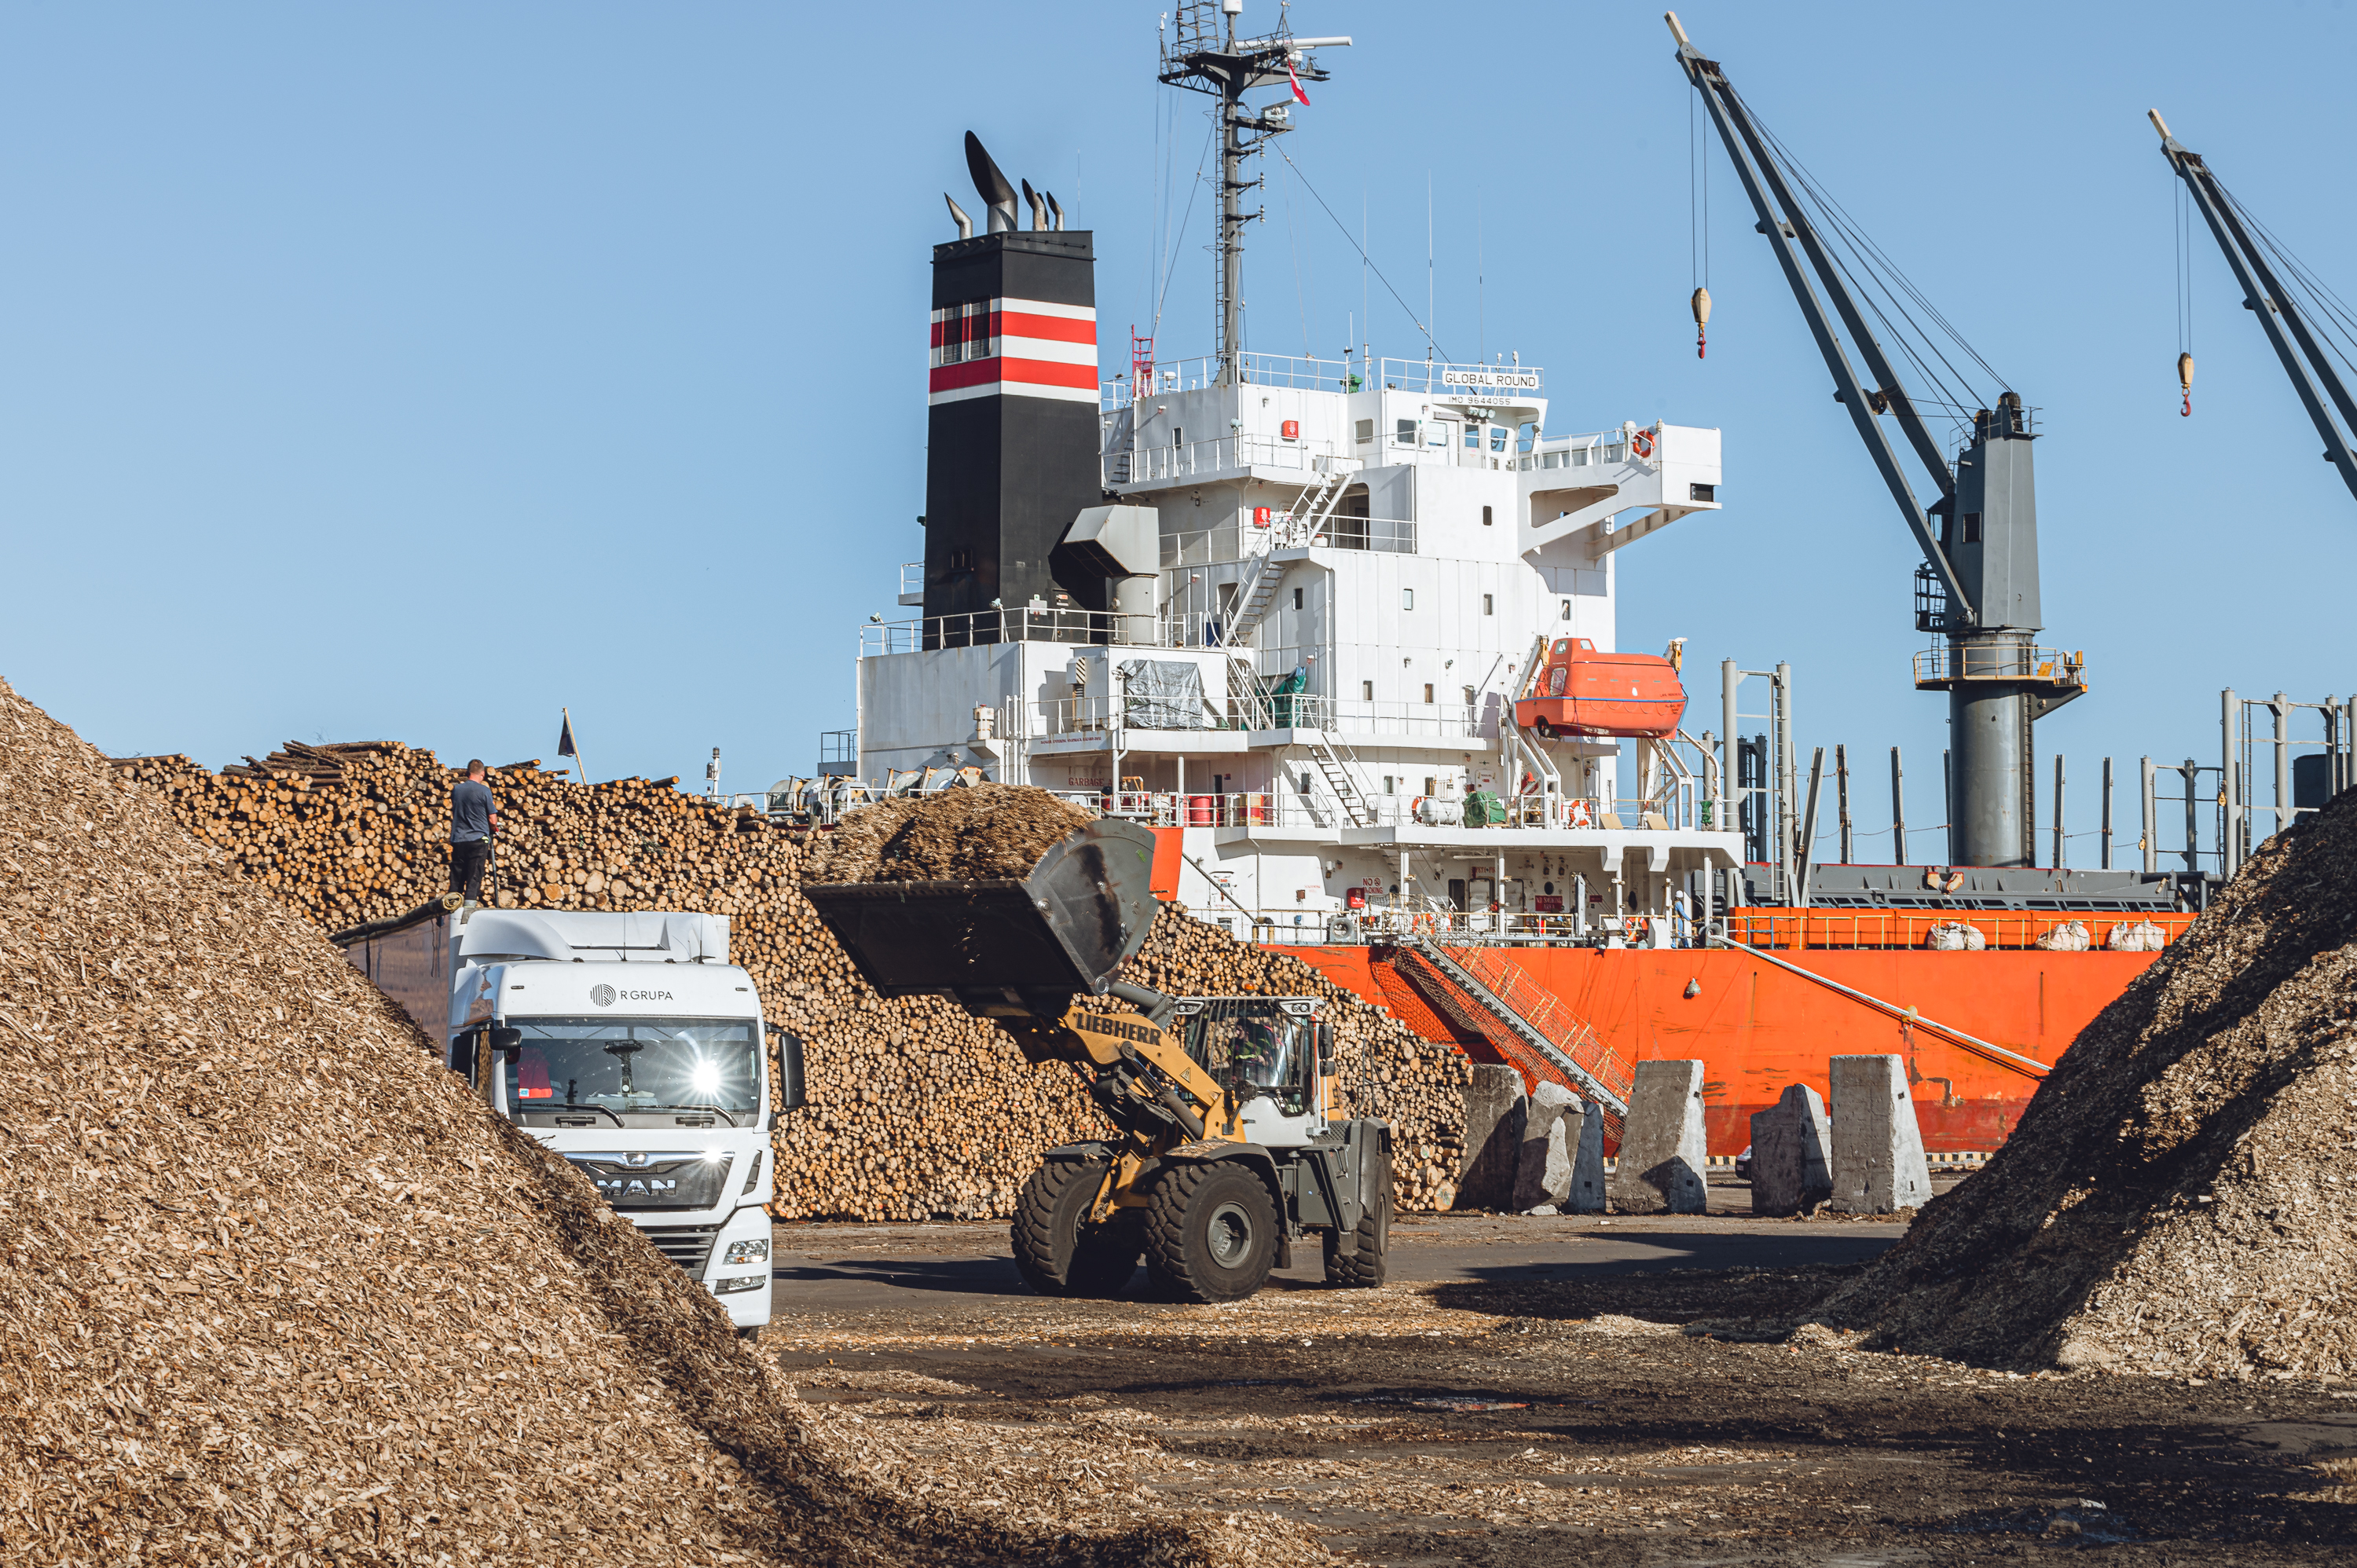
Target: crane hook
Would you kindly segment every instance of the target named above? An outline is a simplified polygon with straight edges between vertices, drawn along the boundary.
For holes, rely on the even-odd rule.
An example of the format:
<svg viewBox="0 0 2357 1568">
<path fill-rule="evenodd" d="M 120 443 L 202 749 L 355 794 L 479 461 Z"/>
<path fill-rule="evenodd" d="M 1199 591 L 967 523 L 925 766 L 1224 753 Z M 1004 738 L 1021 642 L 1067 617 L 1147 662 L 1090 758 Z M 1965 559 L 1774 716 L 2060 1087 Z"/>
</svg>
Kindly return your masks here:
<svg viewBox="0 0 2357 1568">
<path fill-rule="evenodd" d="M 1706 287 L 1696 287 L 1691 298 L 1691 307 L 1697 328 L 1697 360 L 1706 357 L 1706 327 L 1711 308 L 1711 299 Z"/>
<path fill-rule="evenodd" d="M 2181 415 L 2190 417 L 2190 390 L 2194 372 L 2194 360 L 2190 352 L 2180 352 L 2178 358 L 2177 367 L 2184 397 Z"/>
</svg>

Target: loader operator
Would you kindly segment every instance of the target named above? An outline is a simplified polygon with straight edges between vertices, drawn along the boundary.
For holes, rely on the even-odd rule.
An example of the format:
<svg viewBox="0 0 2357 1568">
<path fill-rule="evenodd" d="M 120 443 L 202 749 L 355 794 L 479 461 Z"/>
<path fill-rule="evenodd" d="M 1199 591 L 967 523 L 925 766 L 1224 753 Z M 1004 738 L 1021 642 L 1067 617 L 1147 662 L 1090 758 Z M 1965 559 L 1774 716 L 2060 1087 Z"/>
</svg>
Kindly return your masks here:
<svg viewBox="0 0 2357 1568">
<path fill-rule="evenodd" d="M 469 907 L 480 903 L 484 871 L 491 850 L 491 837 L 497 820 L 494 800 L 485 779 L 485 766 L 479 758 L 468 761 L 466 777 L 452 789 L 450 891 L 462 893 Z"/>
</svg>

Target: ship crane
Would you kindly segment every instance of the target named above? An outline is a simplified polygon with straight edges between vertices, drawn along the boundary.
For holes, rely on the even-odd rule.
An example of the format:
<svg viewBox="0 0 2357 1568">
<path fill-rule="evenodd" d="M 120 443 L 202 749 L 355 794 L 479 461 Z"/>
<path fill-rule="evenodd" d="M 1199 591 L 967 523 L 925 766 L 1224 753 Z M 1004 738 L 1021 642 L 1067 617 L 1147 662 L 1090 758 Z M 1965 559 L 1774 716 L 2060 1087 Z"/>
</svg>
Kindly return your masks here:
<svg viewBox="0 0 2357 1568">
<path fill-rule="evenodd" d="M 1889 327 L 1891 315 L 1858 298 L 1850 260 L 1873 269 L 1881 259 L 1835 210 L 1828 221 L 1849 245 L 1850 258 L 1836 256 L 1796 191 L 1789 164 L 1730 84 L 1721 65 L 1698 53 L 1673 12 L 1664 17 L 1679 46 L 1676 59 L 1706 109 L 1835 383 L 1836 392 L 1924 558 L 1916 574 L 1916 627 L 1946 641 L 1914 660 L 1917 688 L 1946 692 L 1950 700 L 1952 791 L 1948 859 L 1954 865 L 2011 868 L 2036 864 L 2033 724 L 2085 690 L 2081 657 L 2035 647 L 2040 622 L 2031 412 L 2007 389 L 1992 410 L 1951 400 L 1951 412 L 1970 424 L 1953 466 L 1866 318 L 1869 309 Z M 1919 501 L 1880 415 L 1889 414 L 1939 493 L 1929 504 Z M 1896 338 L 1922 378 L 1945 387 L 1933 366 L 1955 370 L 1933 350 L 1928 356 Z M 1919 297 L 1901 278 L 1890 302 Z M 1868 381 L 1861 379 L 1849 350 L 1862 359 Z"/>
<path fill-rule="evenodd" d="M 2357 463 L 2347 431 L 2357 431 L 2357 405 L 2295 297 L 2267 259 L 2271 252 L 2310 294 L 2323 294 L 2294 259 L 2284 252 L 2255 220 L 2246 225 L 2244 212 L 2211 171 L 2203 158 L 2179 144 L 2156 109 L 2147 115 L 2161 138 L 2163 155 L 2187 188 L 2244 292 L 2244 306 L 2256 316 L 2325 446 L 2323 456 L 2333 464 L 2353 496 L 2357 496 Z M 2182 355 L 2181 376 L 2190 390 L 2190 356 Z M 2319 301 L 2322 315 L 2333 313 L 2329 295 Z M 2264 243 L 2254 242 L 2254 227 Z"/>
</svg>

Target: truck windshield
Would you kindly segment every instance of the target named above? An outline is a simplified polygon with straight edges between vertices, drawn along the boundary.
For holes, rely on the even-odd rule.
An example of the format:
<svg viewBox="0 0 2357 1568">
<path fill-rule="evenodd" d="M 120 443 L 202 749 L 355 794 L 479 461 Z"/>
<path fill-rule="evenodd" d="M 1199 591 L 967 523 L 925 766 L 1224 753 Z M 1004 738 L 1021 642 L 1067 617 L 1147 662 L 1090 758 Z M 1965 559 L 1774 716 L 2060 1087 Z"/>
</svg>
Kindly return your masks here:
<svg viewBox="0 0 2357 1568">
<path fill-rule="evenodd" d="M 578 1106 L 614 1112 L 718 1111 L 735 1121 L 758 1110 L 760 1092 L 756 1021 L 669 1018 L 509 1018 L 523 1037 L 504 1066 L 509 1104 L 519 1111 Z"/>
</svg>

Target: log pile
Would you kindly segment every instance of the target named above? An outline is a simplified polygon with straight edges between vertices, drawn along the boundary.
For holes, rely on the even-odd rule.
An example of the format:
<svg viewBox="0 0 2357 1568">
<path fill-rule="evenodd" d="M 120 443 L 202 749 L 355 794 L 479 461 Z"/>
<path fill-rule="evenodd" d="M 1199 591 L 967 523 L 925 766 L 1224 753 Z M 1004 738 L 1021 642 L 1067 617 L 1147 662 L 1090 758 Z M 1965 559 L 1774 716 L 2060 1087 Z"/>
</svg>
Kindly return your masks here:
<svg viewBox="0 0 2357 1568">
<path fill-rule="evenodd" d="M 798 891 L 813 849 L 811 833 L 681 793 L 674 779 L 625 779 L 584 786 L 522 762 L 490 772 L 499 812 L 498 904 L 566 909 L 672 908 L 730 916 L 732 959 L 752 973 L 769 1020 L 804 1037 L 808 1104 L 779 1121 L 775 1212 L 781 1218 L 886 1219 L 1005 1216 L 1041 1150 L 1105 1131 L 1070 1070 L 1029 1066 L 1003 1031 L 935 998 L 881 999 L 863 982 Z M 182 824 L 321 930 L 337 930 L 407 911 L 447 886 L 448 790 L 458 776 L 429 752 L 387 742 L 288 748 L 262 762 L 214 774 L 181 757 L 119 759 L 123 773 L 164 793 Z M 1240 943 L 1217 929 L 1167 911 L 1132 970 L 1142 983 L 1181 993 L 1313 993 L 1329 999 L 1346 1090 L 1357 1111 L 1394 1122 L 1402 1208 L 1445 1208 L 1453 1200 L 1467 1063 L 1453 1045 L 1431 1043 L 1297 961 Z"/>
</svg>

